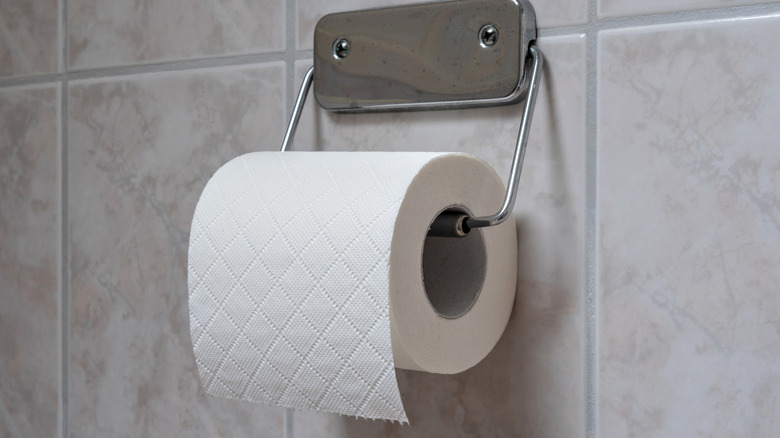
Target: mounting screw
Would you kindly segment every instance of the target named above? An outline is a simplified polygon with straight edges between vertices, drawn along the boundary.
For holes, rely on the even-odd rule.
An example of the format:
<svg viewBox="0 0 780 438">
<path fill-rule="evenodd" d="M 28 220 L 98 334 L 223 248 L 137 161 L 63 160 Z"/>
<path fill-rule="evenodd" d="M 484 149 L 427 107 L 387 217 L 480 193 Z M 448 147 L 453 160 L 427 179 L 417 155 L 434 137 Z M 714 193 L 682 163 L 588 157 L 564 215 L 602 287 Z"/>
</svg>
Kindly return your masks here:
<svg viewBox="0 0 780 438">
<path fill-rule="evenodd" d="M 333 56 L 337 59 L 344 59 L 349 55 L 351 47 L 350 48 L 350 43 L 345 37 L 341 37 L 336 39 L 336 40 L 333 44 Z"/>
<path fill-rule="evenodd" d="M 492 24 L 486 24 L 479 30 L 480 45 L 485 48 L 491 47 L 495 45 L 498 39 L 499 35 L 498 29 Z"/>
</svg>

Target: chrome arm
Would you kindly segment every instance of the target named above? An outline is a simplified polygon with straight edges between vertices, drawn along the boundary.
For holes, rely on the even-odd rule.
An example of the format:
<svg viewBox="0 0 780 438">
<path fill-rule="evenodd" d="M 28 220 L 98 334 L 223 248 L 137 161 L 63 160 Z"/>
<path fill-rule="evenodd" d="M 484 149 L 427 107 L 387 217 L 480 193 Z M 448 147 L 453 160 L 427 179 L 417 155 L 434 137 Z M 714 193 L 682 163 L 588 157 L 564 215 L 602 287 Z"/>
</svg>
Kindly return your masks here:
<svg viewBox="0 0 780 438">
<path fill-rule="evenodd" d="M 530 70 L 531 74 L 525 76 L 530 82 L 530 87 L 525 104 L 512 165 L 504 201 L 500 210 L 493 215 L 472 218 L 468 216 L 466 223 L 470 229 L 476 228 L 494 226 L 502 223 L 510 216 L 515 202 L 517 191 L 517 186 L 521 173 L 532 119 L 543 66 L 543 53 L 532 43 L 529 48 L 531 55 L 527 63 L 531 65 L 526 67 L 526 73 Z"/>
<path fill-rule="evenodd" d="M 312 66 L 307 72 L 302 82 L 293 110 L 280 151 L 285 152 L 283 151 L 291 150 L 291 145 L 297 128 L 301 113 L 307 97 L 312 81 L 314 69 Z"/>
</svg>

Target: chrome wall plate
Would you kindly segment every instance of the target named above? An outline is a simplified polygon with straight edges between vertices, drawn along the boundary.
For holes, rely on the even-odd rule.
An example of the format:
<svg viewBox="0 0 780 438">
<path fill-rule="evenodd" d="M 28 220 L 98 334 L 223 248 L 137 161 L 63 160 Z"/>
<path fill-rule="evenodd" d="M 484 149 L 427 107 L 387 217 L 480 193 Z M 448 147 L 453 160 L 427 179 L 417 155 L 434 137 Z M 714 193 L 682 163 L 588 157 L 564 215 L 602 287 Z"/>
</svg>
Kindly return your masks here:
<svg viewBox="0 0 780 438">
<path fill-rule="evenodd" d="M 324 16 L 316 25 L 314 37 L 314 94 L 319 105 L 328 110 L 342 112 L 400 111 L 466 108 L 517 103 L 527 95 L 529 83 L 523 77 L 530 43 L 536 38 L 535 14 L 531 5 L 525 0 L 460 0 L 340 13 Z"/>
</svg>

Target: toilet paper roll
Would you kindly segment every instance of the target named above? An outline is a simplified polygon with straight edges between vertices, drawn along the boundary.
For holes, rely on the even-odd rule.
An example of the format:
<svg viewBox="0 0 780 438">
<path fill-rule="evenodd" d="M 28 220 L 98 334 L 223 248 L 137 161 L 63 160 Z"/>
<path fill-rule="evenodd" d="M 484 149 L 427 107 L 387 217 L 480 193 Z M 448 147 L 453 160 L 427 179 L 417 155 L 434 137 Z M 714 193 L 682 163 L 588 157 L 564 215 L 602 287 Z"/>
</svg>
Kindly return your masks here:
<svg viewBox="0 0 780 438">
<path fill-rule="evenodd" d="M 459 373 L 476 364 L 491 351 L 506 326 L 514 299 L 517 261 L 516 234 L 512 218 L 500 226 L 474 230 L 465 238 L 426 237 L 429 225 L 443 211 L 456 210 L 478 215 L 492 214 L 503 201 L 504 187 L 491 166 L 467 154 L 379 152 L 257 152 L 238 157 L 220 168 L 206 185 L 196 208 L 191 229 L 188 270 L 191 335 L 198 371 L 207 394 L 295 408 L 312 409 L 368 418 L 407 421 L 395 377 L 395 367 L 439 373 Z"/>
</svg>

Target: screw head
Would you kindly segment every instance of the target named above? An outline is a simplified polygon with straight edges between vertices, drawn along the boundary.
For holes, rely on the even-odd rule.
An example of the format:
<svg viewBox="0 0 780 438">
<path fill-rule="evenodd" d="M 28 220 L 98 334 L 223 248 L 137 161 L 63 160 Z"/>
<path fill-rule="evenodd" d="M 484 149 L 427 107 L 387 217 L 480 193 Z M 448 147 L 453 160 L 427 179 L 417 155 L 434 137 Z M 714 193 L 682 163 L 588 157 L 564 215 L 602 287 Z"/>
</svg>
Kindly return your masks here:
<svg viewBox="0 0 780 438">
<path fill-rule="evenodd" d="M 346 58 L 349 54 L 351 49 L 349 41 L 345 37 L 337 38 L 333 44 L 333 56 L 337 59 L 342 59 Z"/>
<path fill-rule="evenodd" d="M 486 24 L 480 29 L 479 33 L 480 45 L 485 48 L 492 47 L 497 43 L 499 35 L 498 29 L 492 24 Z"/>
</svg>

